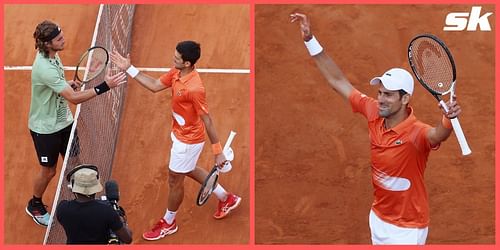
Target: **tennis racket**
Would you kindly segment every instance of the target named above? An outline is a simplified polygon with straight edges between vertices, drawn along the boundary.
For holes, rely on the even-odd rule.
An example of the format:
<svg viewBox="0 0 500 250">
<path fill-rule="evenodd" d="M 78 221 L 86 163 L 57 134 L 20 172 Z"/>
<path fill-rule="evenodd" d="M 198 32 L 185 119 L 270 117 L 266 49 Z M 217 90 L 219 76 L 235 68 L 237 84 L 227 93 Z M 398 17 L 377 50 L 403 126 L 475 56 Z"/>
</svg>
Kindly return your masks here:
<svg viewBox="0 0 500 250">
<path fill-rule="evenodd" d="M 103 47 L 99 46 L 95 46 L 88 49 L 82 54 L 78 63 L 75 71 L 74 80 L 82 83 L 82 85 L 87 83 L 98 77 L 105 69 L 109 61 L 109 56 L 108 51 Z"/>
<path fill-rule="evenodd" d="M 220 169 L 218 166 L 214 166 L 209 173 L 199 190 L 196 202 L 199 207 L 205 204 L 211 194 L 217 185 L 219 174 Z M 230 170 L 231 165 L 230 161 L 234 160 L 234 155 L 232 150 L 230 146 L 237 132 L 231 131 L 229 136 L 224 146 L 223 152 L 227 160 L 224 164 L 224 168 L 228 168 L 228 166 Z"/>
<path fill-rule="evenodd" d="M 412 39 L 408 47 L 408 55 L 409 63 L 415 76 L 425 89 L 426 89 L 435 97 L 446 112 L 448 112 L 448 108 L 441 96 L 449 94 L 452 101 L 456 85 L 456 67 L 451 53 L 442 40 L 431 34 L 421 34 Z M 471 153 L 471 149 L 469 147 L 457 117 L 450 119 L 463 155 L 467 155 Z"/>
</svg>

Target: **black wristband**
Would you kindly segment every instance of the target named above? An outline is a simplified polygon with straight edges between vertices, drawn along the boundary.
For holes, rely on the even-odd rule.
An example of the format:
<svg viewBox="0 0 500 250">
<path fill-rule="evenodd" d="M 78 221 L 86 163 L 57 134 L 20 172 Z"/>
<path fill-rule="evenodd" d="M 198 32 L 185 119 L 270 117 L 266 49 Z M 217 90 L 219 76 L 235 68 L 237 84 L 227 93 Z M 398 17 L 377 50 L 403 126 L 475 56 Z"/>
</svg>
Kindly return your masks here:
<svg viewBox="0 0 500 250">
<path fill-rule="evenodd" d="M 94 89 L 97 94 L 98 95 L 102 94 L 106 92 L 111 89 L 110 88 L 104 80 L 102 83 L 95 87 L 94 88 Z"/>
</svg>

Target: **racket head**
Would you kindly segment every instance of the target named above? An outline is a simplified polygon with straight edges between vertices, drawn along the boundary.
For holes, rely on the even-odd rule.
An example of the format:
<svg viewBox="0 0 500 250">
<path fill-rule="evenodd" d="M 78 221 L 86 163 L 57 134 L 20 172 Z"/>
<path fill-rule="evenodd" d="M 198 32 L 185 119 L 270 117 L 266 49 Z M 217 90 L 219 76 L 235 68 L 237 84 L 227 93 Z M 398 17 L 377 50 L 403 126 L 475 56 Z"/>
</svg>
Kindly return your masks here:
<svg viewBox="0 0 500 250">
<path fill-rule="evenodd" d="M 109 54 L 107 50 L 103 47 L 99 46 L 95 46 L 90 48 L 82 54 L 76 68 L 74 80 L 77 80 L 83 83 L 87 83 L 98 77 L 105 69 L 109 61 Z"/>
<path fill-rule="evenodd" d="M 452 55 L 445 43 L 437 37 L 431 34 L 421 34 L 413 38 L 410 42 L 408 48 L 408 58 L 410 66 L 415 76 L 420 83 L 440 101 L 440 96 L 448 93 L 453 90 L 456 80 L 456 66 Z"/>
<path fill-rule="evenodd" d="M 196 202 L 197 206 L 201 206 L 206 203 L 206 202 L 211 194 L 215 188 L 217 184 L 219 174 L 217 166 L 214 166 L 207 176 L 199 190 Z"/>
</svg>

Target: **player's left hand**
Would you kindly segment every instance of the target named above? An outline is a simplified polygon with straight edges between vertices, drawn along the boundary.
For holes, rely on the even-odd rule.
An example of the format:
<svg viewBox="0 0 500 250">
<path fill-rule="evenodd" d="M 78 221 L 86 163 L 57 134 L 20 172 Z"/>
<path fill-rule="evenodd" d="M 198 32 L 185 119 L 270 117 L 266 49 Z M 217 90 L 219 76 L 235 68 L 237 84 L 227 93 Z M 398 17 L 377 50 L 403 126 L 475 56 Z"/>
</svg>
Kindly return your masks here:
<svg viewBox="0 0 500 250">
<path fill-rule="evenodd" d="M 216 155 L 215 156 L 215 165 L 219 167 L 219 168 L 223 167 L 224 163 L 227 161 L 223 153 L 221 153 Z"/>
<path fill-rule="evenodd" d="M 457 117 L 461 112 L 461 108 L 458 104 L 456 100 L 456 96 L 454 94 L 453 99 L 453 101 L 448 101 L 446 104 L 448 108 L 448 112 L 446 112 L 442 106 L 438 104 L 442 111 L 445 116 L 450 119 Z"/>
<path fill-rule="evenodd" d="M 112 73 L 109 69 L 105 76 L 105 80 L 109 88 L 113 88 L 125 83 L 126 83 L 126 75 L 124 72 L 120 72 L 114 75 Z"/>
</svg>

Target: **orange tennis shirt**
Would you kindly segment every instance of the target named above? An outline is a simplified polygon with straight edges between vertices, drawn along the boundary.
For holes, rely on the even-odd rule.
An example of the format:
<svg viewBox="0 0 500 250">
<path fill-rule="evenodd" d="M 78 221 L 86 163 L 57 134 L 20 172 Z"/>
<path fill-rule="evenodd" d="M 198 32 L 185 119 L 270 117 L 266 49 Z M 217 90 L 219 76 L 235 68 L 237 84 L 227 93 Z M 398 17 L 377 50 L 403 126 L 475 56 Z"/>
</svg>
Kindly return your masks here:
<svg viewBox="0 0 500 250">
<path fill-rule="evenodd" d="M 424 172 L 430 149 L 437 149 L 440 145 L 432 146 L 426 137 L 431 126 L 418 121 L 414 115 L 412 108 L 408 107 L 409 116 L 401 123 L 390 129 L 386 129 L 384 125 L 384 118 L 378 115 L 378 101 L 354 90 L 349 98 L 353 111 L 361 114 L 366 117 L 368 121 L 369 137 L 371 145 L 371 161 L 372 183 L 374 187 L 374 201 L 371 208 L 379 218 L 391 224 L 402 227 L 423 228 L 429 225 L 429 216 L 428 197 L 424 182 Z"/>
<path fill-rule="evenodd" d="M 208 114 L 208 106 L 206 100 L 206 93 L 205 88 L 197 71 L 195 70 L 180 78 L 180 70 L 174 68 L 160 77 L 160 81 L 166 86 L 172 88 L 172 114 L 173 118 L 172 131 L 178 140 L 187 144 L 202 143 L 205 139 L 205 127 L 200 115 L 204 114 Z"/>
</svg>

